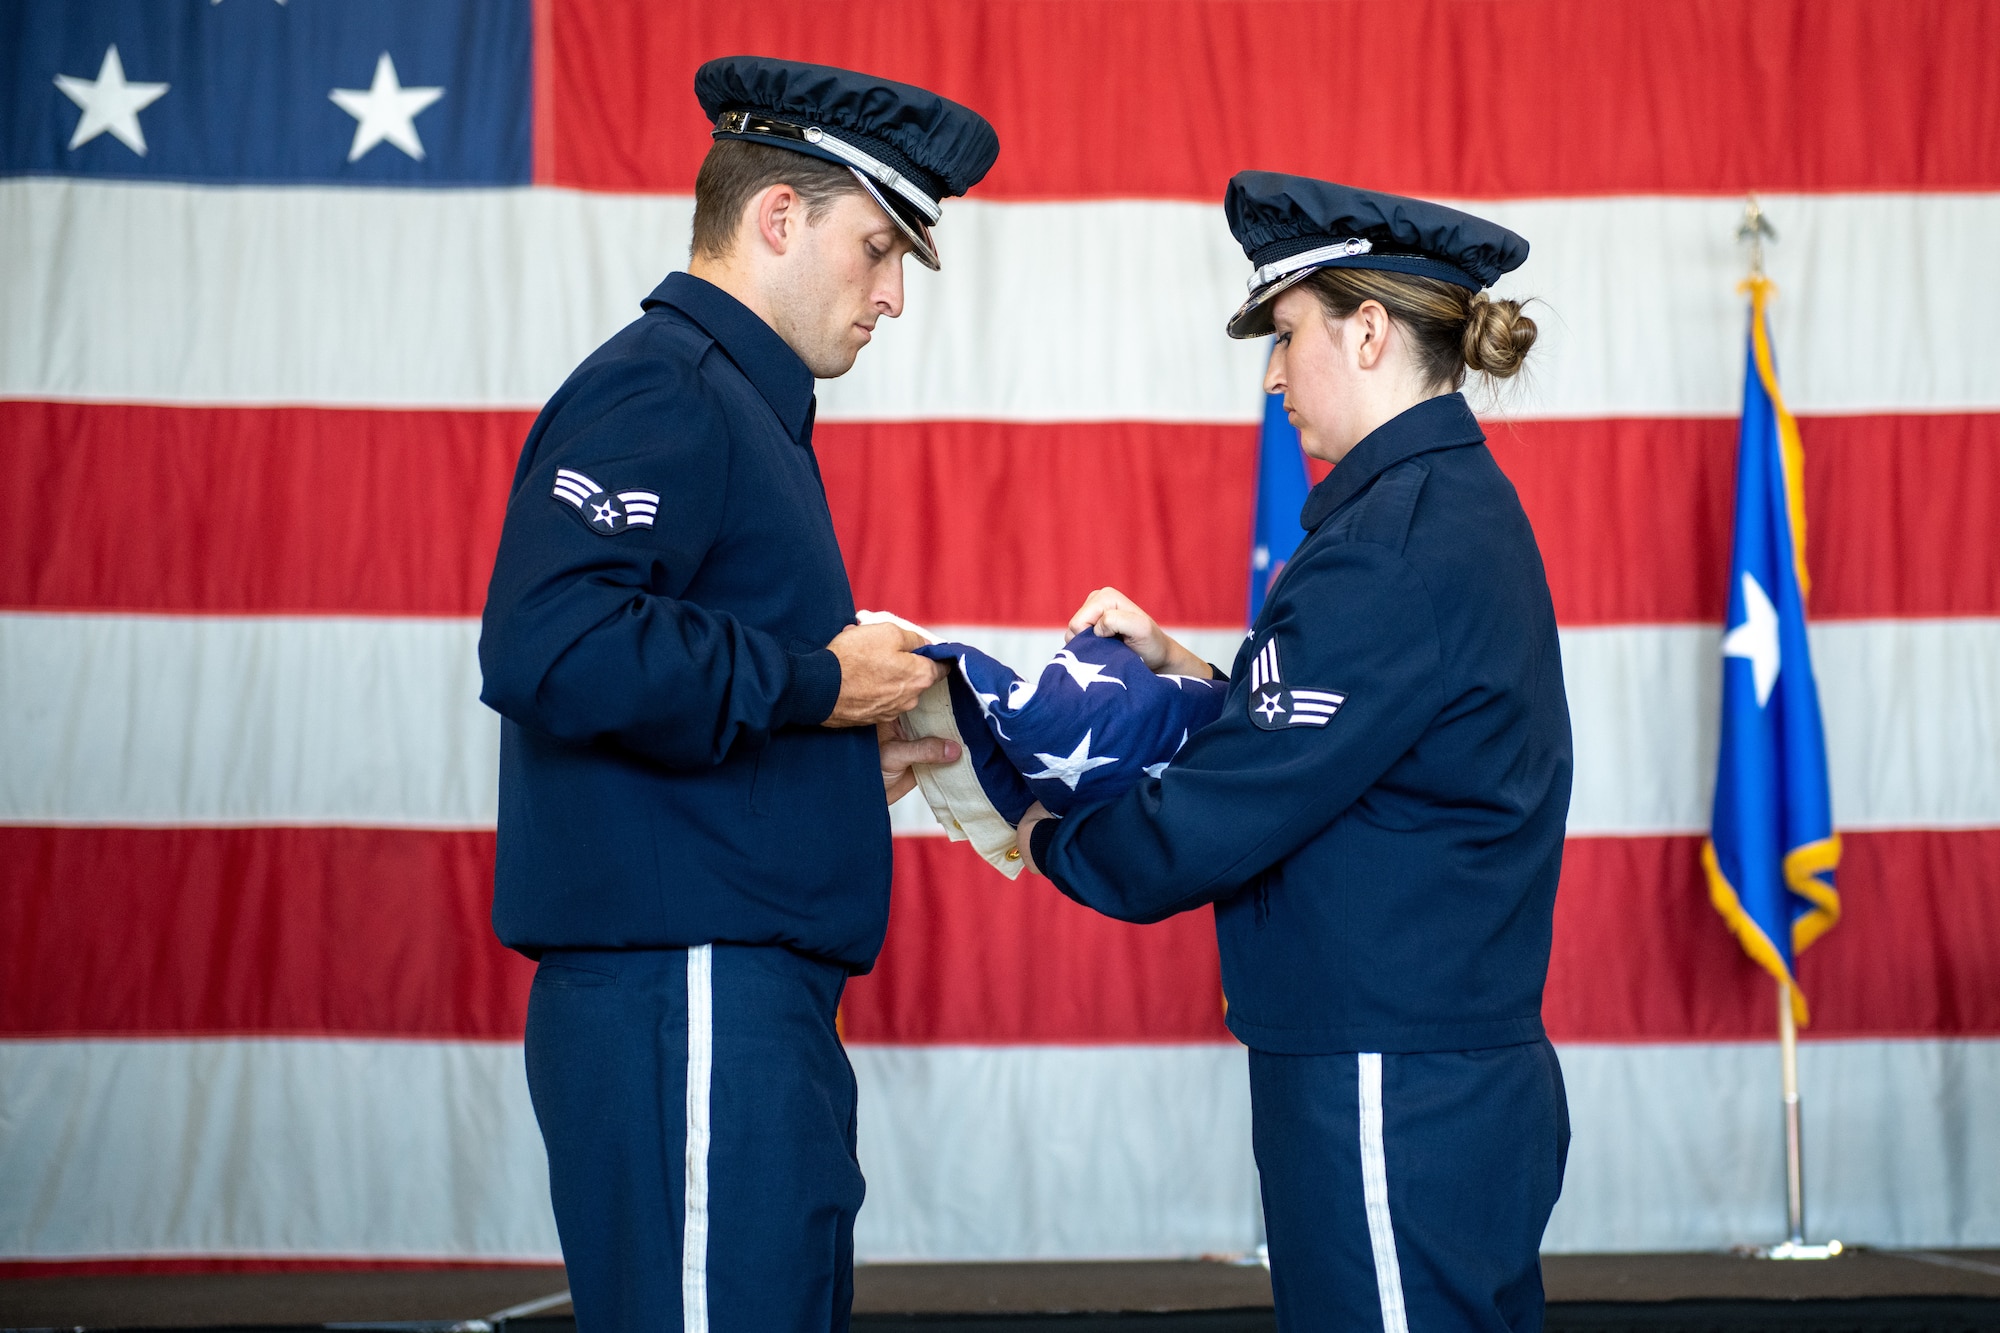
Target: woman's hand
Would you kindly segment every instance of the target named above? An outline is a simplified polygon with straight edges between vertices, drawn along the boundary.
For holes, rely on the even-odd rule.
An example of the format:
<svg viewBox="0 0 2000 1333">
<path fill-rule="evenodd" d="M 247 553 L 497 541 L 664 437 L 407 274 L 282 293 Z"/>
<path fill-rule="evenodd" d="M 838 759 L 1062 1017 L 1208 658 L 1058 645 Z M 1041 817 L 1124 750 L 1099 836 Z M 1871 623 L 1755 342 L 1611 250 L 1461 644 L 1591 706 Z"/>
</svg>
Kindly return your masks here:
<svg viewBox="0 0 2000 1333">
<path fill-rule="evenodd" d="M 1165 633 L 1150 616 L 1116 589 L 1107 587 L 1094 590 L 1069 622 L 1068 631 L 1072 637 L 1090 628 L 1100 637 L 1118 637 L 1136 652 L 1149 669 L 1158 674 L 1185 675 L 1205 679 L 1214 677 L 1211 667 Z"/>
<path fill-rule="evenodd" d="M 1017 827 L 1017 849 L 1021 859 L 1026 868 L 1037 873 L 1042 873 L 1033 858 L 1031 847 L 1032 834 L 1038 822 L 1055 817 L 1037 800 L 1024 814 Z"/>
</svg>

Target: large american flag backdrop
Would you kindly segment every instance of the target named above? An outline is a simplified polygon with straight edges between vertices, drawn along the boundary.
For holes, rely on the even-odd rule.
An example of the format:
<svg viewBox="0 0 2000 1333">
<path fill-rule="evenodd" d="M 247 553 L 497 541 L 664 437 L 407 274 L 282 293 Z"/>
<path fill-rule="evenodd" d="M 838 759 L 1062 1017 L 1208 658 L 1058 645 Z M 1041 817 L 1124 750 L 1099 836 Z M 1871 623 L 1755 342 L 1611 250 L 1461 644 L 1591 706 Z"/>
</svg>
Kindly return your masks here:
<svg viewBox="0 0 2000 1333">
<path fill-rule="evenodd" d="M 1246 270 L 1217 207 L 1229 174 L 1256 165 L 1472 203 L 1534 242 L 1506 290 L 1545 298 L 1531 380 L 1491 405 L 1491 443 L 1534 519 L 1560 616 L 1578 759 L 1546 1017 L 1564 1056 L 1577 1134 L 1552 1249 L 1678 1248 L 1775 1237 L 1782 1217 L 1774 990 L 1709 909 L 1698 858 L 1713 779 L 1744 311 L 1735 225 L 1751 188 L 1776 222 L 1774 338 L 1805 443 L 1815 661 L 1827 721 L 1845 920 L 1802 960 L 1815 1018 L 1802 1054 L 1814 1230 L 1882 1244 L 2000 1244 L 2000 504 L 2000 8 L 1977 0 L 1403 1 L 1397 4 L 1087 0 L 660 5 L 606 0 L 117 0 L 66 6 L 7 0 L 0 13 L 0 1173 L 0 1251 L 22 1272 L 51 1264 L 552 1261 L 558 1252 L 519 1048 L 530 969 L 488 933 L 498 728 L 477 700 L 476 624 L 515 454 L 538 404 L 686 253 L 692 179 L 709 139 L 689 89 L 698 62 L 742 50 L 856 66 L 937 88 L 990 116 L 1004 151 L 976 198 L 947 207 L 941 276 L 911 270 L 909 308 L 821 398 L 816 443 L 857 596 L 1023 665 L 1045 660 L 1084 592 L 1115 583 L 1224 662 L 1243 633 L 1263 346 L 1222 337 Z M 843 1022 L 863 1092 L 864 1258 L 1163 1255 L 1243 1250 L 1259 1238 L 1243 1055 L 1225 1033 L 1209 914 L 1138 929 L 1094 918 L 1030 876 L 1012 884 L 900 807 L 892 930 L 878 969 L 850 986 Z"/>
</svg>

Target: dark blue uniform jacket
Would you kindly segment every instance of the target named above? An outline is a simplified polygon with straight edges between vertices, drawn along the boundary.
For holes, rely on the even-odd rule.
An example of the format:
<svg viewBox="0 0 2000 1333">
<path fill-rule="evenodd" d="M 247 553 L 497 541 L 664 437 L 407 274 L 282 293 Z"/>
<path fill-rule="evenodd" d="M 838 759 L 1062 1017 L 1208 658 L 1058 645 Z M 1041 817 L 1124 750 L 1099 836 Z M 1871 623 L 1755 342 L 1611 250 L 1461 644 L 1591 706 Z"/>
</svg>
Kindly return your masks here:
<svg viewBox="0 0 2000 1333">
<path fill-rule="evenodd" d="M 645 313 L 582 363 L 540 413 L 520 457 L 484 616 L 480 648 L 484 701 L 503 716 L 494 925 L 503 943 L 533 955 L 547 948 L 779 944 L 865 972 L 878 953 L 887 919 L 891 845 L 872 729 L 822 729 L 839 693 L 839 664 L 825 646 L 853 617 L 855 608 L 811 445 L 814 380 L 806 366 L 762 320 L 716 286 L 677 272 L 645 301 Z"/>
<path fill-rule="evenodd" d="M 1231 672 L 1232 690 L 1220 720 L 1195 736 L 1160 778 L 1145 780 L 1119 798 L 1036 829 L 1035 860 L 1064 892 L 1100 912 L 1146 922 L 1214 901 L 1230 1029 L 1249 1047 L 1280 1054 L 1470 1050 L 1536 1040 L 1571 779 L 1571 740 L 1555 620 L 1539 551 L 1514 489 L 1497 466 L 1462 396 L 1424 401 L 1371 433 L 1312 491 L 1301 517 L 1308 534 L 1281 575 Z"/>
</svg>

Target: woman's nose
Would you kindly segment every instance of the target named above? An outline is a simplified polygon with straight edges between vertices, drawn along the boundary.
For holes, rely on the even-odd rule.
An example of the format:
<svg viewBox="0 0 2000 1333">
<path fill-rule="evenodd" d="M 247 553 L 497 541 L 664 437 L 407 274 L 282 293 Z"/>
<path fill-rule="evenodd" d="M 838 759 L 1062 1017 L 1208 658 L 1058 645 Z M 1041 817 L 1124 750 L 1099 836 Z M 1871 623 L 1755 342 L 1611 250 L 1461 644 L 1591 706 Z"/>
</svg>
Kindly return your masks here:
<svg viewBox="0 0 2000 1333">
<path fill-rule="evenodd" d="M 1274 351 L 1268 364 L 1263 386 L 1267 394 L 1285 392 L 1286 386 L 1284 377 L 1283 348 Z"/>
</svg>

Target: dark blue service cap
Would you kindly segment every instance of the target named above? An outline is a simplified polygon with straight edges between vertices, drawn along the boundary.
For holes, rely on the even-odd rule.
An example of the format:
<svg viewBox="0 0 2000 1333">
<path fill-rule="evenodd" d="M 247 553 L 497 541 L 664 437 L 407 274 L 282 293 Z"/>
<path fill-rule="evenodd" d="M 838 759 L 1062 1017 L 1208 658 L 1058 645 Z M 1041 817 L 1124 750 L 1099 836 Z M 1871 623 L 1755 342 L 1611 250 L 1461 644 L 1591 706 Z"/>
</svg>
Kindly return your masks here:
<svg viewBox="0 0 2000 1333">
<path fill-rule="evenodd" d="M 1527 240 L 1497 224 L 1439 204 L 1310 178 L 1263 171 L 1244 171 L 1231 178 L 1223 204 L 1230 229 L 1255 268 L 1249 282 L 1250 297 L 1229 320 L 1228 333 L 1235 338 L 1258 337 L 1272 332 L 1270 302 L 1318 268 L 1341 267 L 1377 269 L 1437 279 L 1478 292 L 1524 262 L 1530 249 Z"/>
<path fill-rule="evenodd" d="M 711 136 L 771 144 L 848 167 L 908 236 L 920 261 L 935 270 L 940 266 L 930 229 L 941 218 L 940 200 L 965 193 L 989 171 L 1000 151 L 996 132 L 984 118 L 967 107 L 923 89 L 848 70 L 754 56 L 732 56 L 707 61 L 695 74 L 695 92 L 704 112 L 715 125 Z"/>
</svg>

